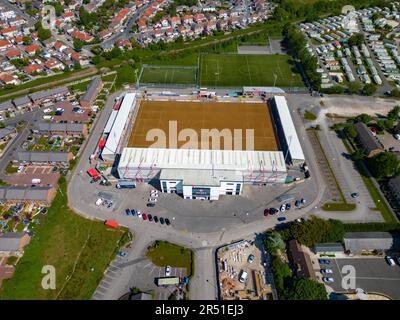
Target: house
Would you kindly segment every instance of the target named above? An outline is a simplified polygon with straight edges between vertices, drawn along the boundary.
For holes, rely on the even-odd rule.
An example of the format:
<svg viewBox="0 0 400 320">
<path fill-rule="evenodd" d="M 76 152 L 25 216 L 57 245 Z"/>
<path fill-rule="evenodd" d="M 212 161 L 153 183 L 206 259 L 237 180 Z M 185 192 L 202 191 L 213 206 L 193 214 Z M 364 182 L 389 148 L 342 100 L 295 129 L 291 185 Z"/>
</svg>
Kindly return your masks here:
<svg viewBox="0 0 400 320">
<path fill-rule="evenodd" d="M 44 134 L 48 134 L 64 136 L 66 135 L 75 136 L 87 136 L 88 131 L 87 130 L 87 125 L 82 123 L 64 123 L 44 122 L 40 122 L 38 125 L 38 129 L 40 133 Z"/>
<path fill-rule="evenodd" d="M 24 50 L 25 50 L 25 51 L 28 55 L 32 56 L 39 52 L 40 52 L 41 49 L 39 45 L 33 44 L 31 45 L 26 46 Z"/>
<path fill-rule="evenodd" d="M 206 29 L 209 31 L 213 31 L 217 29 L 216 24 L 216 22 L 212 21 L 208 21 L 206 25 Z"/>
<path fill-rule="evenodd" d="M 32 64 L 23 68 L 24 72 L 30 75 L 35 75 L 33 74 L 39 73 L 43 71 L 43 67 L 37 64 Z"/>
<path fill-rule="evenodd" d="M 57 69 L 58 70 L 64 70 L 65 68 L 64 64 L 60 61 L 55 58 L 51 57 L 53 58 L 49 58 L 44 64 L 47 69 L 53 70 Z"/>
<path fill-rule="evenodd" d="M 21 51 L 17 49 L 12 50 L 8 51 L 5 55 L 9 60 L 18 59 L 24 58 L 23 57 L 23 55 Z"/>
<path fill-rule="evenodd" d="M 141 32 L 145 30 L 147 26 L 146 23 L 146 21 L 144 20 L 139 20 L 137 24 L 138 28 L 139 31 Z"/>
<path fill-rule="evenodd" d="M 72 50 L 68 52 L 68 54 L 71 60 L 75 63 L 81 63 L 82 59 L 80 54 Z"/>
<path fill-rule="evenodd" d="M 198 14 L 194 15 L 194 20 L 195 22 L 199 23 L 206 20 L 206 19 L 205 15 L 200 13 L 201 14 Z"/>
<path fill-rule="evenodd" d="M 75 18 L 75 17 L 73 12 L 71 11 L 67 12 L 65 12 L 62 16 L 62 17 L 65 23 L 66 22 L 70 22 L 76 19 Z"/>
<path fill-rule="evenodd" d="M 33 103 L 38 104 L 40 104 L 47 101 L 57 99 L 55 98 L 65 97 L 69 95 L 69 91 L 67 87 L 58 87 L 53 89 L 42 91 L 36 92 L 29 95 L 29 96 Z"/>
<path fill-rule="evenodd" d="M 7 126 L 7 127 L 0 129 L 0 144 L 2 144 L 9 141 L 11 135 L 15 134 L 17 132 L 15 127 L 13 126 Z"/>
<path fill-rule="evenodd" d="M 71 36 L 86 43 L 88 43 L 94 40 L 94 37 L 84 32 L 77 30 L 71 32 Z"/>
<path fill-rule="evenodd" d="M 4 85 L 18 85 L 22 82 L 18 79 L 18 77 L 12 75 L 12 74 L 7 73 L 3 73 L 1 74 L 0 75 L 0 83 Z"/>
<path fill-rule="evenodd" d="M 8 49 L 9 49 L 13 46 L 12 45 L 8 40 L 0 40 L 0 52 L 5 51 Z"/>
<path fill-rule="evenodd" d="M 100 76 L 96 76 L 91 82 L 88 87 L 86 92 L 80 99 L 80 105 L 85 109 L 90 109 L 94 101 L 96 100 L 97 96 L 102 89 L 103 85 L 103 83 Z"/>
<path fill-rule="evenodd" d="M 62 52 L 68 48 L 68 46 L 64 44 L 64 43 L 60 41 L 56 41 L 53 46 L 55 50 L 59 51 L 57 52 Z"/>
<path fill-rule="evenodd" d="M 21 162 L 26 161 L 24 162 L 39 163 L 37 164 L 44 163 L 60 162 L 67 163 L 73 159 L 73 154 L 69 152 L 65 152 L 61 151 L 57 152 L 37 151 L 31 151 L 33 152 L 25 151 L 18 151 L 17 154 L 16 160 Z"/>
<path fill-rule="evenodd" d="M 127 18 L 130 11 L 130 9 L 126 8 L 122 8 L 124 9 L 121 9 L 112 21 L 110 25 L 112 29 L 113 28 L 116 28 L 122 26 L 122 25 Z"/>
<path fill-rule="evenodd" d="M 289 255 L 295 267 L 295 272 L 298 277 L 303 277 L 311 279 L 317 281 L 316 275 L 314 271 L 311 259 L 308 253 L 305 252 L 297 241 L 294 239 L 289 241 Z"/>
<path fill-rule="evenodd" d="M 185 15 L 183 18 L 183 23 L 186 24 L 192 24 L 193 22 L 193 16 L 191 15 Z"/>
<path fill-rule="evenodd" d="M 31 202 L 44 204 L 49 205 L 55 197 L 56 193 L 56 189 L 53 187 L 41 187 L 37 186 L 35 187 L 13 186 L 0 186 L 0 200 L 7 202 Z"/>
<path fill-rule="evenodd" d="M 179 17 L 175 16 L 171 18 L 170 19 L 170 23 L 172 28 L 174 28 L 179 25 L 181 24 L 181 19 Z"/>
<path fill-rule="evenodd" d="M 396 251 L 400 250 L 400 233 L 384 232 L 350 232 L 345 234 L 343 240 L 346 252 L 354 254 L 358 254 L 372 252 L 384 252 Z"/>
<path fill-rule="evenodd" d="M 108 38 L 112 35 L 112 31 L 111 30 L 107 28 L 108 29 L 105 29 L 102 31 L 98 33 L 99 38 L 102 40 L 104 40 Z"/>
<path fill-rule="evenodd" d="M 2 113 L 6 111 L 10 111 L 14 109 L 14 105 L 12 103 L 10 99 L 9 101 L 7 101 L 0 103 L 0 113 Z"/>
<path fill-rule="evenodd" d="M 374 137 L 370 129 L 363 123 L 359 122 L 354 125 L 354 127 L 357 133 L 357 135 L 356 139 L 358 143 L 364 150 L 367 157 L 373 157 L 383 151 L 383 148 L 379 141 L 376 137 Z"/>
<path fill-rule="evenodd" d="M 15 99 L 13 101 L 14 106 L 19 110 L 24 110 L 22 109 L 30 108 L 32 106 L 32 102 L 31 101 L 27 96 L 23 96 Z"/>
<path fill-rule="evenodd" d="M 13 39 L 13 43 L 19 45 L 23 44 L 24 40 L 23 42 L 23 36 L 18 36 Z"/>
<path fill-rule="evenodd" d="M 15 254 L 19 255 L 23 253 L 24 248 L 29 244 L 31 238 L 28 233 L 23 232 L 17 233 L 12 232 L 8 232 L 0 235 L 0 253 L 3 254 Z"/>
<path fill-rule="evenodd" d="M 10 38 L 16 35 L 17 33 L 17 29 L 14 25 L 13 27 L 8 27 L 0 30 L 0 34 L 4 36 L 5 37 Z"/>
</svg>

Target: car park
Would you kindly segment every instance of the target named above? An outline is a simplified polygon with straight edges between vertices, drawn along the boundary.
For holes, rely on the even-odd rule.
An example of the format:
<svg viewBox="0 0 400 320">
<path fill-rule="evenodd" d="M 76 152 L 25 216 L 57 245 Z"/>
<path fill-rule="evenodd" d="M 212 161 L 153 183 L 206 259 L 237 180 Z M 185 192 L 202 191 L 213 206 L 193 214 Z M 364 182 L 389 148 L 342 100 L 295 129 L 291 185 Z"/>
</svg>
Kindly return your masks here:
<svg viewBox="0 0 400 320">
<path fill-rule="evenodd" d="M 328 283 L 333 283 L 334 281 L 334 279 L 330 277 L 324 277 L 322 278 L 323 282 Z"/>
<path fill-rule="evenodd" d="M 386 256 L 385 258 L 387 263 L 391 266 L 394 266 L 396 264 L 394 260 L 391 256 Z"/>
</svg>

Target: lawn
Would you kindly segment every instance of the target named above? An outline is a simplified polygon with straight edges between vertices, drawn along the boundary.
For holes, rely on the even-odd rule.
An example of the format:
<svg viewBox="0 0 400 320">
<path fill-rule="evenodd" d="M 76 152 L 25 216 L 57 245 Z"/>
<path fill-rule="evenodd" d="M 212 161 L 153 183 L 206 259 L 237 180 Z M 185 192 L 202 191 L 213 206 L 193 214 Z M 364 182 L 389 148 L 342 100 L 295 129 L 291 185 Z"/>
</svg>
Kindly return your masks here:
<svg viewBox="0 0 400 320">
<path fill-rule="evenodd" d="M 186 268 L 188 276 L 191 276 L 193 273 L 193 252 L 190 250 L 180 246 L 164 241 L 157 241 L 154 245 L 148 249 L 147 255 L 152 261 L 155 265 L 159 266 L 164 267 L 168 265 L 172 267 L 182 267 Z"/>
<path fill-rule="evenodd" d="M 273 86 L 276 77 L 276 86 L 281 87 L 304 87 L 301 77 L 297 72 L 290 56 L 286 55 L 248 55 L 226 54 L 203 54 L 200 59 L 200 86 L 225 87 L 260 86 Z"/>
<path fill-rule="evenodd" d="M 129 235 L 124 229 L 112 230 L 106 228 L 102 222 L 87 220 L 76 214 L 67 206 L 66 183 L 63 177 L 60 181 L 60 188 L 49 210 L 35 230 L 36 234 L 27 247 L 24 255 L 17 265 L 14 276 L 10 279 L 5 281 L 0 292 L 0 299 L 18 300 L 23 299 L 35 300 L 42 299 L 90 299 L 103 276 L 104 271 L 115 256 L 120 246 L 127 241 Z M 42 289 L 41 282 L 44 275 L 41 271 L 44 265 L 51 265 L 55 267 L 56 273 L 56 290 L 51 290 Z"/>
<path fill-rule="evenodd" d="M 182 84 L 193 85 L 197 84 L 197 68 L 195 67 L 164 66 L 159 66 L 157 67 L 144 67 L 140 80 L 140 83 L 166 84 Z"/>
<path fill-rule="evenodd" d="M 315 115 L 311 112 L 307 110 L 304 113 L 304 119 L 307 120 L 312 121 L 317 119 L 316 115 Z"/>
</svg>

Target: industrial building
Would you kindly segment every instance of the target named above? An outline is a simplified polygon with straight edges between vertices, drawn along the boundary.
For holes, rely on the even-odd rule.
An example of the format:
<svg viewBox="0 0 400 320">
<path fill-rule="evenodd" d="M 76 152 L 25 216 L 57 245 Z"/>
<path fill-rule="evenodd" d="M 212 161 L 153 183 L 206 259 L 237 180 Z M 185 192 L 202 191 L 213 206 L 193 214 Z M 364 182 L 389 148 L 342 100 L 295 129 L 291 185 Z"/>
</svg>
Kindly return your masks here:
<svg viewBox="0 0 400 320">
<path fill-rule="evenodd" d="M 345 234 L 343 239 L 345 250 L 351 253 L 356 254 L 372 252 L 385 252 L 396 251 L 396 252 L 400 250 L 400 233 L 382 232 L 350 232 Z"/>
<path fill-rule="evenodd" d="M 274 97 L 276 114 L 271 110 L 271 103 L 257 102 L 211 102 L 155 101 L 151 100 L 137 101 L 134 93 L 127 93 L 119 105 L 111 114 L 103 132 L 107 138 L 102 151 L 102 158 L 107 161 L 118 159 L 118 173 L 120 178 L 142 182 L 158 183 L 162 192 L 179 194 L 185 199 L 217 200 L 220 195 L 241 195 L 244 184 L 265 185 L 284 183 L 287 177 L 287 163 L 304 163 L 304 155 L 285 98 L 278 96 Z M 249 151 L 247 141 L 242 135 L 243 140 L 228 147 L 204 148 L 197 144 L 188 146 L 187 138 L 174 144 L 168 141 L 167 145 L 155 147 L 152 143 L 157 139 L 149 141 L 146 134 L 153 129 L 162 129 L 170 137 L 169 124 L 173 118 L 177 120 L 176 135 L 188 127 L 197 138 L 203 129 L 208 130 L 212 128 L 221 131 L 224 127 L 231 131 L 239 129 L 243 132 L 249 129 L 254 129 L 254 141 Z M 287 148 L 282 150 L 281 135 L 286 142 Z"/>
</svg>

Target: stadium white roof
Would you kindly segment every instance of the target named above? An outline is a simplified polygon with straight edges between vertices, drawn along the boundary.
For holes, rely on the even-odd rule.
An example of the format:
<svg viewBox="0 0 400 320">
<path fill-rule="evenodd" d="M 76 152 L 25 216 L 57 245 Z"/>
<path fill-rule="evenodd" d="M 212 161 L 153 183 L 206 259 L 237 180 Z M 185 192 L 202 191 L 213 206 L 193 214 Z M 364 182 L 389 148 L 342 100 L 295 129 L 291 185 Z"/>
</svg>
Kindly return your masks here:
<svg viewBox="0 0 400 320">
<path fill-rule="evenodd" d="M 107 141 L 102 153 L 102 155 L 114 155 L 116 152 L 124 130 L 129 114 L 133 107 L 136 99 L 136 93 L 127 93 L 124 97 L 121 105 L 116 116 L 114 123 L 107 139 Z"/>
<path fill-rule="evenodd" d="M 103 132 L 106 134 L 110 133 L 111 130 L 114 124 L 116 117 L 118 113 L 118 110 L 113 110 L 107 122 Z"/>
<path fill-rule="evenodd" d="M 119 168 L 136 168 L 181 169 L 198 169 L 221 170 L 246 171 L 286 172 L 286 167 L 283 152 L 279 151 L 252 151 L 230 150 L 213 150 L 191 149 L 174 149 L 152 148 L 124 148 L 119 163 Z"/>
<path fill-rule="evenodd" d="M 297 134 L 286 100 L 285 96 L 274 96 L 274 98 L 279 116 L 289 150 L 292 160 L 302 161 L 306 160 Z"/>
</svg>

